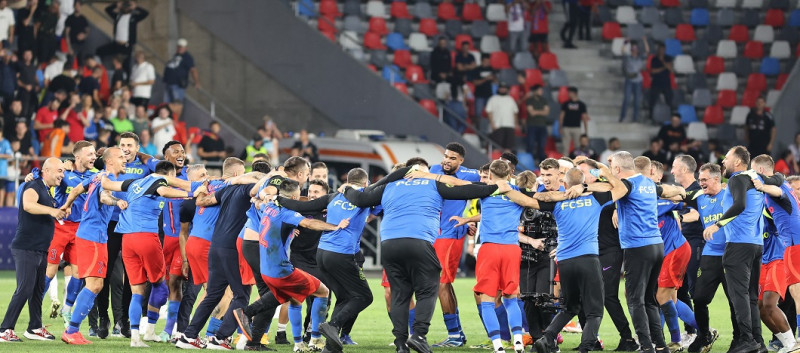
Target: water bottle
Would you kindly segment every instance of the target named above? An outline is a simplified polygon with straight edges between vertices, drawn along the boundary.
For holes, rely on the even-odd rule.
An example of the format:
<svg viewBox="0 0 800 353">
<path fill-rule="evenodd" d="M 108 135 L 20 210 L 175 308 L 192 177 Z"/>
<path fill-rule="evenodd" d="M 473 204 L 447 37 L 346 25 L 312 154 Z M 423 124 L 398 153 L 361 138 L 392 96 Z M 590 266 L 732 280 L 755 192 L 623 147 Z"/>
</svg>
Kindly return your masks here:
<svg viewBox="0 0 800 353">
<path fill-rule="evenodd" d="M 601 170 L 597 169 L 591 169 L 589 172 L 591 175 L 597 178 L 599 178 L 601 175 Z"/>
</svg>

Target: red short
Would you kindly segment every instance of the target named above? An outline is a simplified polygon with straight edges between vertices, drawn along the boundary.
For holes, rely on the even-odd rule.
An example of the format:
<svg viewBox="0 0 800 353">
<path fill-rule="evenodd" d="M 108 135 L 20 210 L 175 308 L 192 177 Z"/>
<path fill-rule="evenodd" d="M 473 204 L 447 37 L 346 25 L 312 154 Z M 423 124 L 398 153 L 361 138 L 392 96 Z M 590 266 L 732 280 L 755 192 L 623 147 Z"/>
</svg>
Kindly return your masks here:
<svg viewBox="0 0 800 353">
<path fill-rule="evenodd" d="M 123 263 L 131 285 L 139 285 L 147 282 L 154 283 L 163 278 L 165 265 L 164 261 L 163 252 L 160 241 L 156 233 L 140 233 L 134 233 L 124 234 L 122 241 L 122 255 Z"/>
<path fill-rule="evenodd" d="M 519 293 L 520 268 L 521 256 L 521 248 L 517 245 L 511 245 L 488 243 L 483 243 L 480 252 L 479 250 L 475 271 L 477 282 L 473 289 L 475 293 L 485 294 L 494 297 L 499 290 L 505 295 L 514 295 Z"/>
<path fill-rule="evenodd" d="M 75 240 L 76 236 L 75 235 L 79 226 L 79 223 L 67 221 L 63 221 L 64 225 L 59 224 L 58 221 L 55 221 L 55 227 L 53 237 L 49 247 L 47 260 L 49 264 L 59 264 L 63 253 L 63 259 L 70 264 L 77 264 L 77 257 L 74 250 Z"/>
<path fill-rule="evenodd" d="M 183 261 L 180 249 L 180 241 L 178 237 L 164 236 L 163 251 L 164 261 L 166 268 L 165 276 L 172 275 L 182 277 L 182 267 Z"/>
<path fill-rule="evenodd" d="M 286 302 L 293 298 L 294 299 L 301 302 L 305 300 L 308 296 L 317 291 L 321 283 L 317 278 L 299 269 L 295 268 L 291 274 L 282 278 L 273 278 L 262 275 L 262 278 L 278 301 L 282 303 Z"/>
<path fill-rule="evenodd" d="M 193 281 L 195 285 L 199 285 L 208 282 L 208 256 L 210 245 L 210 241 L 197 237 L 192 237 L 190 236 L 187 241 L 185 250 L 187 255 L 187 259 L 192 272 Z"/>
<path fill-rule="evenodd" d="M 800 282 L 800 245 L 793 245 L 785 249 L 784 256 L 785 270 L 787 278 L 787 285 L 791 286 L 792 285 Z"/>
<path fill-rule="evenodd" d="M 464 239 L 463 237 L 460 239 L 442 238 L 436 239 L 433 245 L 434 248 L 442 268 L 440 283 L 453 283 L 457 274 L 463 249 Z"/>
<path fill-rule="evenodd" d="M 390 288 L 390 284 L 389 284 L 387 276 L 385 270 L 383 270 L 382 273 L 381 286 L 385 287 L 386 288 Z"/>
<path fill-rule="evenodd" d="M 82 279 L 90 277 L 106 278 L 107 272 L 108 255 L 107 248 L 107 244 L 95 242 L 76 237 L 75 242 L 75 250 L 78 260 L 76 264 L 78 268 L 78 278 Z"/>
<path fill-rule="evenodd" d="M 665 256 L 661 268 L 658 280 L 658 288 L 680 288 L 690 260 L 691 258 L 691 245 L 686 241 L 685 243 Z"/>
<path fill-rule="evenodd" d="M 238 252 L 239 267 L 240 273 L 242 280 L 242 285 L 255 285 L 255 280 L 254 275 L 249 265 L 245 259 L 242 252 L 242 246 L 243 238 L 237 238 L 237 242 L 236 244 Z"/>
<path fill-rule="evenodd" d="M 557 265 L 557 261 L 554 261 L 554 264 L 556 268 L 553 280 L 553 282 L 560 282 L 560 277 Z"/>
<path fill-rule="evenodd" d="M 759 299 L 762 299 L 763 293 L 769 291 L 778 293 L 783 298 L 784 298 L 788 285 L 787 283 L 786 268 L 784 260 L 778 259 L 766 264 L 762 264 L 761 268 L 759 284 Z"/>
</svg>

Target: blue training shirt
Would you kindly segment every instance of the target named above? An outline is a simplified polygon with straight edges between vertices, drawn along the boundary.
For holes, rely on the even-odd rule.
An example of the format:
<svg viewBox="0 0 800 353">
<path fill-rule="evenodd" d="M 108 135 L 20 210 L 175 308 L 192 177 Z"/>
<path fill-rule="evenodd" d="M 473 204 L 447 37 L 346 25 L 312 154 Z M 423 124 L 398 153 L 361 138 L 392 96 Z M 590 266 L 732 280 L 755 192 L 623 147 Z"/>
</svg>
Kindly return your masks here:
<svg viewBox="0 0 800 353">
<path fill-rule="evenodd" d="M 360 243 L 361 235 L 366 224 L 367 219 L 372 212 L 373 208 L 360 208 L 352 204 L 341 193 L 334 196 L 328 205 L 326 222 L 333 224 L 338 224 L 343 220 L 349 218 L 349 224 L 347 228 L 323 232 L 320 238 L 318 249 L 344 254 L 356 254 L 360 249 Z"/>
<path fill-rule="evenodd" d="M 119 221 L 114 232 L 125 234 L 142 232 L 145 233 L 158 233 L 159 228 L 158 219 L 164 205 L 164 199 L 158 195 L 156 191 L 158 187 L 164 186 L 168 186 L 167 182 L 160 176 L 149 175 L 144 178 L 131 181 L 126 185 L 123 185 L 127 195 L 128 208 L 121 213 Z"/>
<path fill-rule="evenodd" d="M 215 226 L 217 222 L 220 211 L 219 204 L 207 207 L 196 207 L 192 223 L 192 228 L 189 234 L 190 237 L 197 237 L 206 240 L 210 242 L 212 237 Z M 208 194 L 214 193 L 228 184 L 223 180 L 211 180 L 208 184 Z"/>
<path fill-rule="evenodd" d="M 79 226 L 76 233 L 76 237 L 86 240 L 102 244 L 107 243 L 108 236 L 107 232 L 108 224 L 112 216 L 113 212 L 118 207 L 106 205 L 100 202 L 100 196 L 103 191 L 100 178 L 94 176 L 83 181 L 82 184 L 85 190 L 85 201 L 81 208 L 82 216 Z M 109 174 L 108 178 L 113 181 L 117 179 L 113 174 Z"/>
<path fill-rule="evenodd" d="M 722 200 L 723 216 L 733 205 L 734 201 L 731 192 L 731 188 L 736 187 L 746 187 L 746 191 L 745 208 L 740 214 L 731 219 L 721 219 L 720 222 L 724 223 L 723 230 L 728 243 L 746 243 L 759 245 L 763 245 L 762 228 L 763 230 L 763 220 L 762 213 L 764 205 L 764 194 L 754 188 L 751 179 L 754 176 L 760 179 L 755 173 L 751 171 L 733 173 L 729 179 L 728 188 L 723 190 L 724 196 Z M 739 179 L 734 182 L 734 178 Z"/>
<path fill-rule="evenodd" d="M 262 275 L 273 278 L 282 278 L 290 275 L 294 269 L 290 261 L 288 252 L 293 235 L 293 232 L 281 232 L 284 224 L 296 227 L 306 218 L 297 212 L 293 211 L 278 206 L 271 202 L 261 205 L 258 211 L 261 216 L 261 229 L 259 233 L 260 253 L 260 271 Z M 281 234 L 286 234 L 286 238 Z"/>
<path fill-rule="evenodd" d="M 766 200 L 766 205 L 769 212 L 773 218 L 778 231 L 779 235 L 785 239 L 787 246 L 800 245 L 800 206 L 800 202 L 787 181 L 780 186 L 782 193 L 781 197 L 777 199 L 767 195 Z"/>
<path fill-rule="evenodd" d="M 125 173 L 118 176 L 117 181 L 121 181 L 139 179 L 143 178 L 151 173 L 150 168 L 137 157 L 132 162 L 126 163 L 126 168 Z M 119 208 L 115 208 L 112 215 L 112 221 L 118 221 L 121 211 Z M 126 192 L 113 192 L 113 196 L 125 200 L 127 199 Z"/>
<path fill-rule="evenodd" d="M 165 198 L 164 210 L 162 220 L 162 228 L 165 236 L 174 237 L 178 237 L 180 234 L 180 206 L 184 199 L 179 199 Z M 184 166 L 178 171 L 177 178 L 184 180 L 188 180 L 188 174 L 187 176 L 188 167 Z M 154 158 L 152 158 L 146 163 L 151 172 L 155 172 L 155 168 L 158 163 L 162 161 Z"/>
<path fill-rule="evenodd" d="M 708 195 L 704 194 L 700 191 L 696 191 L 687 202 L 694 202 L 704 228 L 708 228 L 722 218 L 722 200 L 723 192 L 721 191 L 715 195 Z M 702 256 L 722 256 L 725 248 L 726 238 L 723 232 L 716 232 L 710 241 L 706 241 L 702 252 Z"/>
<path fill-rule="evenodd" d="M 782 259 L 786 248 L 786 243 L 784 238 L 779 236 L 777 227 L 772 218 L 765 209 L 763 215 L 763 231 L 762 235 L 764 244 L 762 255 L 762 264 L 767 264 L 773 261 Z"/>
<path fill-rule="evenodd" d="M 504 195 L 492 195 L 481 199 L 481 243 L 489 243 L 513 245 L 519 245 L 519 240 L 518 221 L 523 210 L 523 207 L 511 201 Z M 519 191 L 518 186 L 510 186 L 514 190 Z"/>
<path fill-rule="evenodd" d="M 598 226 L 601 212 L 604 207 L 612 202 L 611 192 L 597 192 L 587 195 L 582 195 L 576 198 L 557 202 L 539 202 L 542 211 L 552 211 L 558 228 L 558 244 L 556 250 L 556 260 L 561 261 L 580 256 L 599 254 L 598 231 Z"/>
<path fill-rule="evenodd" d="M 59 207 L 65 204 L 69 194 L 73 188 L 81 184 L 87 180 L 91 180 L 98 170 L 94 169 L 91 169 L 83 172 L 71 171 L 65 171 L 63 181 L 57 186 L 52 188 L 51 193 L 59 206 Z M 86 200 L 86 192 L 77 197 L 73 203 L 70 216 L 65 219 L 66 221 L 75 222 L 80 222 L 82 218 L 83 205 Z"/>
<path fill-rule="evenodd" d="M 640 174 L 638 174 L 622 180 L 628 188 L 628 194 L 617 201 L 620 243 L 622 249 L 635 248 L 662 243 L 661 235 L 658 228 L 657 209 L 658 196 L 656 192 L 657 188 L 654 182 Z"/>
<path fill-rule="evenodd" d="M 468 200 L 444 200 L 441 213 L 438 239 L 439 238 L 448 239 L 459 239 L 465 236 L 468 231 L 468 227 L 464 226 L 460 227 L 454 227 L 458 222 L 449 219 L 453 216 L 463 216 L 466 208 L 468 204 Z M 480 176 L 477 170 L 467 168 L 460 165 L 454 176 L 462 180 L 473 182 L 480 182 Z M 434 174 L 445 174 L 441 165 L 434 165 L 430 168 L 430 172 Z"/>
<path fill-rule="evenodd" d="M 669 200 L 659 199 L 658 202 L 658 225 L 664 244 L 664 252 L 665 256 L 686 243 L 686 240 L 681 231 L 675 211 L 683 209 L 683 203 L 676 203 Z"/>
<path fill-rule="evenodd" d="M 412 180 L 400 180 L 387 184 L 381 199 L 381 204 L 384 209 L 384 215 L 380 228 L 381 241 L 400 238 L 412 238 L 424 240 L 433 243 L 437 237 L 440 224 L 440 216 L 442 209 L 443 199 L 439 193 L 435 181 L 426 179 L 414 179 Z"/>
</svg>

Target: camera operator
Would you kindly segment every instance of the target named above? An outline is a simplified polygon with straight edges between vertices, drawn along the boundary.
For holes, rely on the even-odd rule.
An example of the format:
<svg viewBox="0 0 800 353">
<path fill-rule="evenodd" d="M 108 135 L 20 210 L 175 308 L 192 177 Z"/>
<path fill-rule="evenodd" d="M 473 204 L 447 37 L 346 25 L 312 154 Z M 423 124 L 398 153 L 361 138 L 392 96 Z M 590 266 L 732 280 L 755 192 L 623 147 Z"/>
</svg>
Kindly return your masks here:
<svg viewBox="0 0 800 353">
<path fill-rule="evenodd" d="M 594 347 L 603 313 L 602 297 L 595 294 L 603 285 L 601 278 L 601 268 L 598 256 L 598 224 L 602 208 L 607 204 L 624 196 L 628 190 L 619 179 L 612 176 L 607 167 L 601 166 L 601 175 L 611 183 L 611 192 L 589 192 L 582 172 L 575 167 L 566 173 L 566 181 L 572 194 L 573 188 L 582 188 L 583 192 L 573 199 L 565 200 L 566 193 L 538 195 L 540 200 L 528 197 L 521 193 L 513 190 L 506 193 L 508 198 L 521 206 L 553 212 L 558 228 L 558 245 L 555 253 L 561 279 L 563 302 L 565 309 L 557 314 L 545 331 L 543 337 L 536 341 L 535 346 L 538 353 L 555 353 L 557 349 L 555 340 L 558 333 L 581 310 L 585 313 L 587 322 L 583 330 L 581 343 L 577 350 L 587 352 Z M 500 190 L 505 191 L 511 187 L 501 186 Z M 543 176 L 546 169 L 540 164 Z"/>
</svg>

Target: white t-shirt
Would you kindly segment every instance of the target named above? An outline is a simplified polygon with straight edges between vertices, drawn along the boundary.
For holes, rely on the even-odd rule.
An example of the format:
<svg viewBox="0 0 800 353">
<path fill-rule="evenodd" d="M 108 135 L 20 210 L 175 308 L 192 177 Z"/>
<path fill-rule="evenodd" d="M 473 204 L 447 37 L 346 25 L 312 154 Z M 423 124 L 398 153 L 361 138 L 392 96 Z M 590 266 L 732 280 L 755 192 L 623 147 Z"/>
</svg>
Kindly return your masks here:
<svg viewBox="0 0 800 353">
<path fill-rule="evenodd" d="M 613 151 L 611 150 L 607 149 L 601 153 L 599 161 L 600 162 L 605 164 L 610 156 L 617 152 L 618 150 Z"/>
<path fill-rule="evenodd" d="M 56 26 L 56 35 L 61 36 L 65 28 L 65 22 L 67 18 L 74 13 L 74 0 L 60 0 L 59 11 L 59 19 Z"/>
<path fill-rule="evenodd" d="M 130 81 L 133 83 L 137 83 L 150 81 L 154 81 L 156 77 L 153 65 L 146 61 L 141 64 L 134 65 L 131 71 Z M 138 85 L 133 88 L 132 96 L 139 98 L 151 98 L 152 85 Z"/>
<path fill-rule="evenodd" d="M 159 153 L 163 147 L 167 143 L 172 140 L 176 132 L 174 125 L 174 121 L 170 118 L 162 118 L 158 116 L 152 120 L 151 125 L 151 130 L 155 130 L 159 127 L 166 125 L 168 126 L 162 129 L 157 132 L 153 134 L 153 143 Z"/>
<path fill-rule="evenodd" d="M 492 113 L 492 120 L 496 128 L 505 128 L 507 127 L 514 128 L 515 115 L 518 113 L 518 106 L 514 99 L 508 95 L 493 95 L 488 101 L 485 109 L 487 113 Z"/>
<path fill-rule="evenodd" d="M 64 62 L 58 60 L 46 66 L 44 73 L 45 80 L 52 81 L 56 76 L 60 75 L 63 71 Z"/>
<path fill-rule="evenodd" d="M 131 14 L 124 14 L 119 17 L 116 28 L 115 35 L 115 39 L 117 42 L 128 43 L 129 41 L 129 34 L 130 26 Z"/>
<path fill-rule="evenodd" d="M 0 10 L 0 40 L 7 40 L 9 35 L 9 27 L 15 25 L 15 20 L 13 11 L 8 7 Z"/>
<path fill-rule="evenodd" d="M 516 3 L 509 7 L 507 16 L 508 22 L 508 30 L 511 32 L 520 32 L 524 30 L 525 19 L 524 16 L 524 10 L 521 4 Z"/>
</svg>

